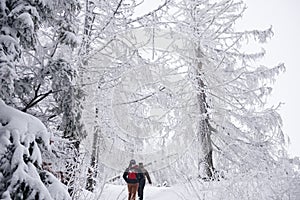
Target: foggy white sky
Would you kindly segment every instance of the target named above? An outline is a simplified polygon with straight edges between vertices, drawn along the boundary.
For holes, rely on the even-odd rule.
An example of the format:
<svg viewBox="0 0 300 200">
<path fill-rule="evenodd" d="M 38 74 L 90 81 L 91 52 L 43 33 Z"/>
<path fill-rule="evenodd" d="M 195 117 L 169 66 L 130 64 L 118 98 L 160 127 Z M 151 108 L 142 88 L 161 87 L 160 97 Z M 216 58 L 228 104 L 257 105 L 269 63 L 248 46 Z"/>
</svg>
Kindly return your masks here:
<svg viewBox="0 0 300 200">
<path fill-rule="evenodd" d="M 287 70 L 284 74 L 280 75 L 274 87 L 273 95 L 271 96 L 271 103 L 285 102 L 279 111 L 283 119 L 283 131 L 290 137 L 291 143 L 289 150 L 290 154 L 294 156 L 300 156 L 300 135 L 299 131 L 300 121 L 300 76 L 300 67 L 298 63 L 298 58 L 300 58 L 300 0 L 244 0 L 248 8 L 242 19 L 243 27 L 248 27 L 247 29 L 255 28 L 256 29 L 264 29 L 270 27 L 272 24 L 274 36 L 264 48 L 266 49 L 267 53 L 265 58 L 262 62 L 266 65 L 274 66 L 281 62 L 285 63 L 286 69 Z"/>
</svg>

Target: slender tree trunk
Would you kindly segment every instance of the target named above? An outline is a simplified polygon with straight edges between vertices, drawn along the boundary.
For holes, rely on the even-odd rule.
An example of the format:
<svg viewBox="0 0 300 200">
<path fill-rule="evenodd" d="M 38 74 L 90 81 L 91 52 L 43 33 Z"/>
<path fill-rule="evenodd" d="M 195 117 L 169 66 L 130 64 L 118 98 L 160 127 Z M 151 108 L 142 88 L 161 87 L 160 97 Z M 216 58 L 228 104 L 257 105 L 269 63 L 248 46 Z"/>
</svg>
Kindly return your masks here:
<svg viewBox="0 0 300 200">
<path fill-rule="evenodd" d="M 86 3 L 86 12 L 84 21 L 83 40 L 79 54 L 81 56 L 83 65 L 86 66 L 88 65 L 88 59 L 87 59 L 90 52 L 90 42 L 93 24 L 95 19 L 95 15 L 93 12 L 93 11 L 95 8 L 94 2 L 89 0 L 86 0 L 85 5 Z"/>
<path fill-rule="evenodd" d="M 83 36 L 82 41 L 81 48 L 79 52 L 79 56 L 81 57 L 81 66 L 79 70 L 81 75 L 80 80 L 82 85 L 84 82 L 84 76 L 82 76 L 84 73 L 84 69 L 85 71 L 88 67 L 88 56 L 90 52 L 91 47 L 90 45 L 90 41 L 92 32 L 92 28 L 94 23 L 95 18 L 95 14 L 93 12 L 94 8 L 95 10 L 95 5 L 93 1 L 89 0 L 85 0 L 85 14 Z M 95 122 L 94 129 L 93 140 L 90 165 L 88 169 L 87 176 L 86 185 L 86 189 L 92 192 L 93 192 L 95 184 L 96 171 L 97 165 L 97 160 L 98 142 L 99 132 L 100 130 L 98 124 L 97 126 L 98 114 L 98 108 L 95 107 Z"/>
<path fill-rule="evenodd" d="M 198 47 L 196 51 L 196 56 L 198 61 L 196 73 L 196 77 L 198 89 L 198 93 L 197 97 L 199 106 L 200 119 L 199 124 L 199 129 L 197 135 L 198 142 L 199 146 L 198 165 L 198 172 L 200 177 L 204 179 L 211 179 L 214 168 L 213 166 L 212 151 L 212 146 L 211 142 L 209 124 L 207 110 L 206 94 L 205 93 L 204 86 L 205 86 L 203 81 L 201 72 L 203 69 L 203 63 L 201 62 L 202 54 L 201 50 Z"/>
<path fill-rule="evenodd" d="M 95 126 L 94 134 L 93 135 L 93 139 L 92 150 L 90 166 L 88 169 L 87 180 L 86 185 L 86 189 L 89 191 L 93 192 L 95 187 L 95 179 L 97 175 L 97 171 L 98 157 L 97 159 L 98 151 L 98 141 L 99 133 L 98 133 L 100 130 L 98 126 Z"/>
</svg>

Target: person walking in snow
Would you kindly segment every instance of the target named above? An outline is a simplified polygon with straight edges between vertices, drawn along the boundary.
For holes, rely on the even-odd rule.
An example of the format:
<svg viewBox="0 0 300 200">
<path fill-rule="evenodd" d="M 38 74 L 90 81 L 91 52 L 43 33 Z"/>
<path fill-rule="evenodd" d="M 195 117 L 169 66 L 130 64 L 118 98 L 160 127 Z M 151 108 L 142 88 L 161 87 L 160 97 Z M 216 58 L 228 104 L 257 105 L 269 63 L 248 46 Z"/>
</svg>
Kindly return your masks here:
<svg viewBox="0 0 300 200">
<path fill-rule="evenodd" d="M 142 173 L 142 177 L 139 182 L 138 190 L 138 194 L 139 200 L 143 200 L 144 186 L 145 188 L 146 178 L 147 178 L 149 184 L 152 184 L 152 182 L 148 172 L 144 167 L 143 163 L 139 163 L 139 168 Z"/>
<path fill-rule="evenodd" d="M 133 158 L 130 162 L 128 167 L 123 174 L 123 179 L 126 181 L 128 189 L 128 200 L 135 200 L 136 198 L 136 194 L 138 189 L 139 183 L 143 176 L 141 171 L 138 165 L 136 165 L 136 162 Z"/>
</svg>

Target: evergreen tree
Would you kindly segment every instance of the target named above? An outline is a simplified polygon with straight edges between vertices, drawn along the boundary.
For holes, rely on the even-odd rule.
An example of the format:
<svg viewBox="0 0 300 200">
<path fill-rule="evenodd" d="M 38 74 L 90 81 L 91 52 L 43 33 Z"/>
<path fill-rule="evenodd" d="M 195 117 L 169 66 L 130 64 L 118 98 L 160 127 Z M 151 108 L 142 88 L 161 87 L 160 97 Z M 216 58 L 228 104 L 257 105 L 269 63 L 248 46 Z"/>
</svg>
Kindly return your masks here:
<svg viewBox="0 0 300 200">
<path fill-rule="evenodd" d="M 21 48 L 33 50 L 35 48 L 36 38 L 36 32 L 43 21 L 49 13 L 50 7 L 49 1 L 38 1 L 20 0 L 22 1 L 14 0 L 9 1 L 5 0 L 1 1 L 0 8 L 0 14 L 1 18 L 0 25 L 0 57 L 1 61 L 0 66 L 0 95 L 5 102 L 12 104 L 12 98 L 15 92 L 14 85 L 15 80 L 19 78 L 20 76 L 17 71 L 16 66 L 20 58 L 21 54 Z"/>
<path fill-rule="evenodd" d="M 183 45 L 178 47 L 176 52 L 185 60 L 186 65 L 189 69 L 190 78 L 196 88 L 199 108 L 199 138 L 200 146 L 198 170 L 202 162 L 206 168 L 203 172 L 199 172 L 201 177 L 211 177 L 214 170 L 213 160 L 219 168 L 229 170 L 246 171 L 272 167 L 278 158 L 286 155 L 278 152 L 285 152 L 285 137 L 281 130 L 282 120 L 275 108 L 266 108 L 266 100 L 272 90 L 271 85 L 275 79 L 276 75 L 285 70 L 283 63 L 273 67 L 258 66 L 257 60 L 265 55 L 265 50 L 255 53 L 243 53 L 240 48 L 249 41 L 264 43 L 274 34 L 270 28 L 264 31 L 256 30 L 239 32 L 234 29 L 235 22 L 240 19 L 245 9 L 243 2 L 230 0 L 229 1 L 189 0 L 175 1 L 171 4 L 175 14 L 168 17 L 168 21 L 174 22 L 176 39 L 183 41 Z M 216 157 L 212 160 L 212 153 Z M 259 162 L 259 165 L 252 165 Z"/>
<path fill-rule="evenodd" d="M 0 136 L 1 140 L 0 145 L 0 197 L 2 199 L 50 199 L 48 200 L 57 199 L 70 199 L 67 189 L 54 175 L 44 169 L 43 168 L 43 164 L 42 151 L 50 151 L 50 139 L 51 135 L 43 124 L 37 118 L 8 106 L 0 99 Z"/>
<path fill-rule="evenodd" d="M 84 94 L 76 84 L 76 57 L 72 57 L 72 52 L 79 42 L 76 35 L 78 30 L 78 24 L 75 19 L 79 12 L 80 8 L 79 1 L 75 0 L 65 1 L 21 1 L 1 1 L 1 34 L 1 54 L 0 81 L 0 97 L 7 103 L 24 112 L 30 113 L 40 118 L 47 126 L 52 133 L 69 139 L 72 147 L 78 151 L 80 141 L 85 135 L 81 121 L 81 100 Z M 57 134 L 60 130 L 62 134 Z"/>
</svg>

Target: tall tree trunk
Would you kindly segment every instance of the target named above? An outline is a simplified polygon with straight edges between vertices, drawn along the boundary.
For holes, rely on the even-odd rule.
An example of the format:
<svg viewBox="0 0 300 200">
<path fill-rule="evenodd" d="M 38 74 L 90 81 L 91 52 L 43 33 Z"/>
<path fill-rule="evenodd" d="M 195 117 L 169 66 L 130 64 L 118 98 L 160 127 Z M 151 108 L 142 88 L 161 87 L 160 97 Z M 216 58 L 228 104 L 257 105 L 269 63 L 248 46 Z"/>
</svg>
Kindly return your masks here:
<svg viewBox="0 0 300 200">
<path fill-rule="evenodd" d="M 198 143 L 199 147 L 198 158 L 198 172 L 200 177 L 204 179 L 211 179 L 214 168 L 213 166 L 212 151 L 212 147 L 210 135 L 210 128 L 208 118 L 206 96 L 205 92 L 204 87 L 205 86 L 203 81 L 201 72 L 203 69 L 203 64 L 201 60 L 203 56 L 202 52 L 201 52 L 200 48 L 197 48 L 196 51 L 197 64 L 196 75 L 198 90 L 197 98 L 199 107 L 200 118 L 197 136 Z"/>
<path fill-rule="evenodd" d="M 98 153 L 98 147 L 99 141 L 98 143 L 99 137 L 99 133 L 98 133 L 100 130 L 99 126 L 95 126 L 93 137 L 92 152 L 91 157 L 90 166 L 88 169 L 86 185 L 86 189 L 89 191 L 93 192 L 95 187 L 95 179 L 97 175 Z M 97 118 L 97 109 L 96 111 L 96 120 Z"/>
<path fill-rule="evenodd" d="M 81 73 L 79 74 L 83 75 L 83 69 L 87 69 L 88 67 L 88 54 L 89 56 L 91 46 L 90 45 L 90 41 L 92 32 L 92 28 L 94 23 L 95 18 L 95 14 L 93 12 L 95 8 L 95 6 L 94 2 L 90 0 L 86 0 L 85 3 L 86 8 L 85 13 L 86 11 L 84 23 L 83 40 L 79 54 L 82 60 L 80 69 Z M 93 140 L 90 164 L 89 168 L 88 168 L 86 184 L 86 189 L 92 192 L 93 192 L 95 185 L 97 162 L 98 140 L 100 128 L 97 124 L 99 119 L 98 118 L 98 109 L 99 108 L 95 107 L 95 122 L 94 129 Z M 84 77 L 81 77 L 81 84 L 83 84 L 84 80 L 83 81 Z"/>
<path fill-rule="evenodd" d="M 86 11 L 84 22 L 84 26 L 82 42 L 80 51 L 79 52 L 80 57 L 81 56 L 83 65 L 86 66 L 88 65 L 88 55 L 90 52 L 90 41 L 92 32 L 93 24 L 95 19 L 95 15 L 93 12 L 94 8 L 95 10 L 95 5 L 93 1 L 87 0 L 85 2 L 86 9 L 85 13 Z"/>
</svg>

